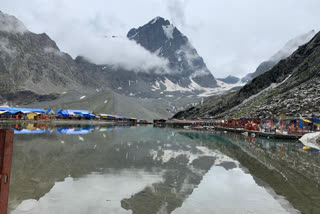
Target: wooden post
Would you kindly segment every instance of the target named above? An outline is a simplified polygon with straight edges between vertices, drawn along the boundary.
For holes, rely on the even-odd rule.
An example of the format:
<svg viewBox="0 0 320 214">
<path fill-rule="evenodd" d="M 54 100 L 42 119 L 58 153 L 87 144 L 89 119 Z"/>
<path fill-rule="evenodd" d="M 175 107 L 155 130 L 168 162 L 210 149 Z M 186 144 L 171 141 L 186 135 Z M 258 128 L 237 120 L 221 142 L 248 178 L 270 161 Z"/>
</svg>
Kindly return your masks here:
<svg viewBox="0 0 320 214">
<path fill-rule="evenodd" d="M 0 214 L 7 214 L 8 205 L 9 187 L 10 180 L 11 162 L 12 157 L 13 137 L 14 131 L 11 129 L 0 129 Z"/>
</svg>

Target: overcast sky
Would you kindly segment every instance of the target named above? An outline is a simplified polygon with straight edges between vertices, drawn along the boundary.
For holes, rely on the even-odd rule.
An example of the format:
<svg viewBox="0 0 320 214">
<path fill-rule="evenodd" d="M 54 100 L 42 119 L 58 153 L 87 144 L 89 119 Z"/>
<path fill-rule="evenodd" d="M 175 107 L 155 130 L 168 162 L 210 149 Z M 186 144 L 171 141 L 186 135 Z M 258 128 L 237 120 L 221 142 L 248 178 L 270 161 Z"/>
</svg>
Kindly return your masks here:
<svg viewBox="0 0 320 214">
<path fill-rule="evenodd" d="M 112 40 L 103 45 L 93 38 L 116 35 L 125 37 L 130 28 L 141 26 L 157 16 L 161 16 L 173 22 L 181 32 L 185 34 L 204 59 L 208 67 L 215 77 L 224 77 L 230 74 L 240 77 L 254 70 L 262 61 L 267 59 L 276 52 L 290 39 L 313 29 L 318 31 L 320 23 L 320 0 L 229 0 L 225 1 L 217 0 L 113 0 L 92 0 L 88 1 L 74 0 L 27 0 L 0 0 L 1 10 L 6 13 L 13 15 L 20 19 L 30 31 L 37 33 L 45 32 L 55 41 L 61 50 L 70 54 L 74 57 L 86 51 L 94 57 L 105 56 L 114 60 L 139 55 L 138 51 L 131 55 L 126 53 L 132 49 L 130 44 L 119 42 Z"/>
</svg>

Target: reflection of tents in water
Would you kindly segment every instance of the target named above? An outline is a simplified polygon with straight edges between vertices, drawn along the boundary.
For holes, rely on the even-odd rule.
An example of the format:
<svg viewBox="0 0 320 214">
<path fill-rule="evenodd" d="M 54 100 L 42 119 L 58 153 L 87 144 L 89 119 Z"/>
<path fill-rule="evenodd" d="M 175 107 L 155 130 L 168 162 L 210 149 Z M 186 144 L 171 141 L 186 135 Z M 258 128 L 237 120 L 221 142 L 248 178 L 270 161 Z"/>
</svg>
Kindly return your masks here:
<svg viewBox="0 0 320 214">
<path fill-rule="evenodd" d="M 26 127 L 26 129 L 31 130 L 36 130 L 37 129 L 34 125 L 33 123 L 29 123 Z"/>
<path fill-rule="evenodd" d="M 14 130 L 14 134 L 41 134 L 45 133 L 45 130 L 37 129 L 35 130 L 24 129 L 20 130 Z"/>
<path fill-rule="evenodd" d="M 104 132 L 118 129 L 124 129 L 125 126 L 109 126 L 111 127 L 100 128 L 99 130 L 100 132 Z"/>
<path fill-rule="evenodd" d="M 86 127 L 71 128 L 67 127 L 63 127 L 56 130 L 56 133 L 59 134 L 87 134 L 92 131 L 94 130 L 94 126 L 84 126 Z"/>
<path fill-rule="evenodd" d="M 41 134 L 46 133 L 46 130 L 44 129 L 38 129 L 38 128 L 33 125 L 35 124 L 29 124 L 25 127 L 27 128 L 15 128 L 14 130 L 14 134 Z"/>
</svg>

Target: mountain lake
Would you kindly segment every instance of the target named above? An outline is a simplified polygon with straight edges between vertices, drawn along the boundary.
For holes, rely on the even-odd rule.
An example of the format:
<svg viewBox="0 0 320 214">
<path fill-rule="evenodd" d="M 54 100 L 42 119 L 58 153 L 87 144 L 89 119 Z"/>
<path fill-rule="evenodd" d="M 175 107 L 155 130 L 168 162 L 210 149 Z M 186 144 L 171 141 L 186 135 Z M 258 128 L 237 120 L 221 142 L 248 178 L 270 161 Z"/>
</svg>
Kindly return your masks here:
<svg viewBox="0 0 320 214">
<path fill-rule="evenodd" d="M 178 214 L 190 213 L 194 214 L 233 213 L 257 214 L 308 213 L 320 213 L 320 152 L 303 151 L 300 142 L 272 140 L 265 138 L 251 138 L 236 134 L 220 132 L 199 132 L 183 129 L 156 128 L 149 126 L 61 126 L 42 129 L 29 129 L 15 130 L 13 149 L 9 199 L 9 214 L 75 213 L 79 214 L 104 213 L 165 214 L 169 213 Z"/>
</svg>

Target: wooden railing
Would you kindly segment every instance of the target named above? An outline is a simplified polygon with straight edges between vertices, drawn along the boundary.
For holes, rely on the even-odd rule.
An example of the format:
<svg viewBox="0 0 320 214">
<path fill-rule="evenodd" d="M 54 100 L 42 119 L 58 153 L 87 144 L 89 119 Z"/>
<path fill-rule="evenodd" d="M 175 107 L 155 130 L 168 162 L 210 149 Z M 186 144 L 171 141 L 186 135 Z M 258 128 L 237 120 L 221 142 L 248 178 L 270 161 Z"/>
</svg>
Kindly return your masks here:
<svg viewBox="0 0 320 214">
<path fill-rule="evenodd" d="M 13 139 L 14 131 L 11 129 L 0 129 L 0 214 L 7 214 L 8 205 L 9 187 L 10 179 L 11 165 L 12 153 L 13 143 Z"/>
</svg>

